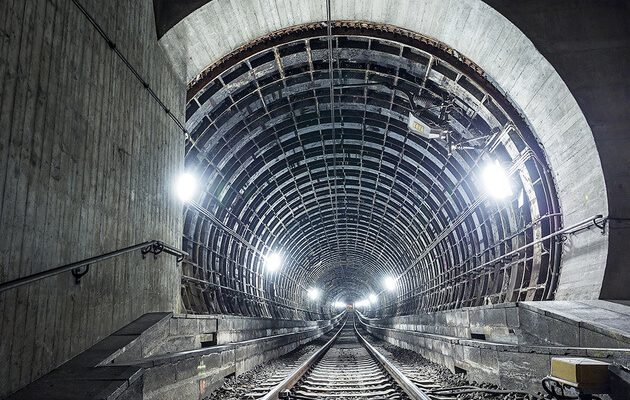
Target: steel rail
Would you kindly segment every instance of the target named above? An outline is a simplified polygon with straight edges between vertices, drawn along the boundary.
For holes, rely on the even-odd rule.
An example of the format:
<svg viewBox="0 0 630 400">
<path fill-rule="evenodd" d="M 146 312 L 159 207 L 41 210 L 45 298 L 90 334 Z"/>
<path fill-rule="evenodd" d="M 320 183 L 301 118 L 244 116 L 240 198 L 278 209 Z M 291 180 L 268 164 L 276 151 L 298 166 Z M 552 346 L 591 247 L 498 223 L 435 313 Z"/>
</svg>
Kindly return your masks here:
<svg viewBox="0 0 630 400">
<path fill-rule="evenodd" d="M 353 328 L 360 342 L 367 350 L 384 368 L 387 372 L 412 400 L 431 400 L 429 396 L 419 388 L 408 378 L 390 361 L 377 350 L 358 332 L 356 324 L 356 318 L 353 318 Z M 349 321 L 347 319 L 334 336 L 323 346 L 319 349 L 282 381 L 271 389 L 265 396 L 260 398 L 260 400 L 274 400 L 278 399 L 280 394 L 296 385 L 301 378 L 320 360 L 333 345 Z"/>
<path fill-rule="evenodd" d="M 353 319 L 353 326 L 356 334 L 359 340 L 368 351 L 385 369 L 396 382 L 412 400 L 432 400 L 425 392 L 420 389 L 408 378 L 390 361 L 368 342 L 359 332 L 356 325 L 356 319 Z"/>
<path fill-rule="evenodd" d="M 182 250 L 169 245 L 159 240 L 150 240 L 106 253 L 68 264 L 63 265 L 37 273 L 5 282 L 0 284 L 0 293 L 50 277 L 69 271 L 84 267 L 88 267 L 93 264 L 108 260 L 112 258 L 138 250 L 141 250 L 143 257 L 147 254 L 151 253 L 157 256 L 159 253 L 165 253 L 177 257 L 178 262 L 182 261 L 188 254 Z"/>
<path fill-rule="evenodd" d="M 323 346 L 312 355 L 302 364 L 283 380 L 269 391 L 266 395 L 260 398 L 260 400 L 275 400 L 279 398 L 280 393 L 293 387 L 311 367 L 319 361 L 332 346 L 339 336 L 347 323 L 347 318 L 346 320 L 334 336 Z"/>
</svg>

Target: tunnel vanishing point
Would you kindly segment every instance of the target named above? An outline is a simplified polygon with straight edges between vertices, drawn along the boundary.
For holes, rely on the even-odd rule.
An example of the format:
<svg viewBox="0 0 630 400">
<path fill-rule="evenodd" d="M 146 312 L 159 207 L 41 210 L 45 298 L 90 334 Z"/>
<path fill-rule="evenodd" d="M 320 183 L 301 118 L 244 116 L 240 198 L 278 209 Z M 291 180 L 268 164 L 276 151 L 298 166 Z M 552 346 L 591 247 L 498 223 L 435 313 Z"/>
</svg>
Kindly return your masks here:
<svg viewBox="0 0 630 400">
<path fill-rule="evenodd" d="M 276 380 L 266 398 L 344 398 L 331 388 L 324 397 L 304 383 L 339 354 L 374 364 L 397 395 L 373 395 L 367 387 L 354 394 L 370 398 L 468 398 L 465 392 L 524 399 L 563 398 L 630 399 L 630 2 L 622 0 L 0 0 L 0 399 L 215 399 L 225 381 L 241 388 L 244 376 L 299 352 L 314 351 L 312 363 Z M 441 382 L 428 389 L 415 381 L 395 349 L 409 351 L 436 370 L 467 380 L 458 392 Z M 367 375 L 344 363 L 355 381 Z"/>
</svg>

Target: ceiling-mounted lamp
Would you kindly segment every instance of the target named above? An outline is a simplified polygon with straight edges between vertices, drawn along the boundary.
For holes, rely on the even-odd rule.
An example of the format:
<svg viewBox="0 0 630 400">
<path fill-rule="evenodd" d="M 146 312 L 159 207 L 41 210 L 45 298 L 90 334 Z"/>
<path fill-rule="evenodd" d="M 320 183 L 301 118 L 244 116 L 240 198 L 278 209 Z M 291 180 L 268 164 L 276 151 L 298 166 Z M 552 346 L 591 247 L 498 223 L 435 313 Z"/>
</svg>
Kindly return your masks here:
<svg viewBox="0 0 630 400">
<path fill-rule="evenodd" d="M 440 139 L 445 140 L 449 131 L 446 129 L 436 124 L 430 123 L 417 117 L 411 112 L 409 112 L 408 119 L 408 128 L 410 132 L 430 140 L 433 139 Z"/>
</svg>

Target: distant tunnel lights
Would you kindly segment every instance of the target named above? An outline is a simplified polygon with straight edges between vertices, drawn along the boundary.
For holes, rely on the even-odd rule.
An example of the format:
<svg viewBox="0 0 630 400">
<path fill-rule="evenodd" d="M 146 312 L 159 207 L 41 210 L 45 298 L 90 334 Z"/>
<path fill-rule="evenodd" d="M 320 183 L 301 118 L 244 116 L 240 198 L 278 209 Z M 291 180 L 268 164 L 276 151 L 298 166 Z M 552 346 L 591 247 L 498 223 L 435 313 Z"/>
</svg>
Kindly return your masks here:
<svg viewBox="0 0 630 400">
<path fill-rule="evenodd" d="M 368 297 L 361 300 L 355 302 L 354 305 L 355 307 L 364 308 L 376 303 L 378 299 L 377 295 L 373 293 L 370 293 Z"/>
<path fill-rule="evenodd" d="M 267 271 L 272 272 L 274 272 L 280 269 L 282 262 L 282 256 L 278 253 L 272 253 L 266 257 L 265 263 L 265 267 Z"/>
<path fill-rule="evenodd" d="M 338 309 L 344 308 L 346 307 L 346 303 L 342 301 L 337 301 L 334 303 L 334 307 Z"/>
<path fill-rule="evenodd" d="M 369 300 L 365 299 L 357 301 L 355 301 L 354 306 L 359 308 L 368 307 L 370 304 Z"/>
<path fill-rule="evenodd" d="M 186 202 L 191 201 L 197 192 L 197 180 L 192 174 L 188 173 L 182 173 L 178 178 L 175 185 L 175 190 L 178 197 L 181 201 Z"/>
<path fill-rule="evenodd" d="M 392 291 L 396 290 L 397 286 L 397 280 L 392 277 L 386 277 L 383 281 L 383 285 L 387 291 Z"/>
<path fill-rule="evenodd" d="M 320 296 L 320 290 L 316 288 L 310 288 L 309 290 L 308 288 L 307 294 L 309 299 L 314 300 L 318 299 Z"/>
<path fill-rule="evenodd" d="M 489 195 L 496 199 L 503 199 L 512 195 L 513 194 L 508 176 L 497 160 L 494 160 L 485 167 L 482 173 L 483 182 Z"/>
</svg>

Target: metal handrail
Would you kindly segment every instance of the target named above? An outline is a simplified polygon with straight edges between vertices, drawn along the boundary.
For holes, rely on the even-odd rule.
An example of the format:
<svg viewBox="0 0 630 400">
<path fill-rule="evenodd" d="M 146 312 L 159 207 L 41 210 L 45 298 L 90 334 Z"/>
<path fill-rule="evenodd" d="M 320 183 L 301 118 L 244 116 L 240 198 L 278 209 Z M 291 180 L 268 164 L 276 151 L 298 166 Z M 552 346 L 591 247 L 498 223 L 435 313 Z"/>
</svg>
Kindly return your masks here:
<svg viewBox="0 0 630 400">
<path fill-rule="evenodd" d="M 159 253 L 165 253 L 177 257 L 177 262 L 181 262 L 189 254 L 181 250 L 169 245 L 159 240 L 151 240 L 120 249 L 61 266 L 6 282 L 0 284 L 0 293 L 12 289 L 38 281 L 68 271 L 72 271 L 78 283 L 81 276 L 85 274 L 90 265 L 110 259 L 133 251 L 140 250 L 143 258 L 149 253 L 153 253 L 156 258 Z M 83 267 L 86 268 L 84 272 L 76 272 Z"/>
<path fill-rule="evenodd" d="M 535 245 L 558 236 L 573 234 L 583 230 L 591 226 L 596 226 L 602 229 L 601 225 L 598 225 L 598 221 L 606 221 L 606 218 L 601 215 L 596 215 L 547 235 L 532 241 L 518 248 L 496 257 L 492 260 L 483 263 L 459 274 L 452 278 L 455 279 L 470 274 L 475 271 L 479 270 L 503 261 Z M 431 290 L 443 284 L 442 283 L 415 294 L 424 294 L 426 291 Z"/>
<path fill-rule="evenodd" d="M 606 221 L 612 218 L 598 214 L 561 229 L 545 236 L 532 241 L 518 248 L 496 257 L 489 261 L 483 263 L 466 271 L 460 273 L 449 280 L 451 281 L 472 273 L 479 270 L 503 261 L 535 245 L 554 238 L 557 236 L 564 236 L 577 233 L 594 226 L 600 229 L 604 232 Z M 448 281 L 444 281 L 419 292 L 414 291 L 413 294 L 415 296 L 424 294 L 448 283 Z M 397 306 L 400 301 L 395 300 L 382 305 L 385 309 Z M 397 298 L 399 299 L 413 291 L 412 290 L 399 294 Z M 447 273 L 443 272 L 430 280 L 433 281 Z M 404 275 L 409 268 L 400 275 L 398 279 Z M 386 290 L 384 289 L 377 294 L 380 295 Z"/>
</svg>

